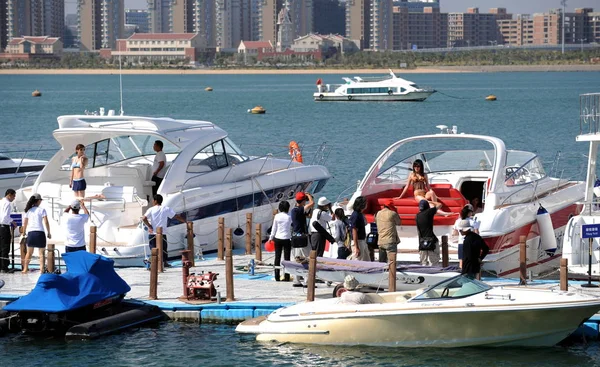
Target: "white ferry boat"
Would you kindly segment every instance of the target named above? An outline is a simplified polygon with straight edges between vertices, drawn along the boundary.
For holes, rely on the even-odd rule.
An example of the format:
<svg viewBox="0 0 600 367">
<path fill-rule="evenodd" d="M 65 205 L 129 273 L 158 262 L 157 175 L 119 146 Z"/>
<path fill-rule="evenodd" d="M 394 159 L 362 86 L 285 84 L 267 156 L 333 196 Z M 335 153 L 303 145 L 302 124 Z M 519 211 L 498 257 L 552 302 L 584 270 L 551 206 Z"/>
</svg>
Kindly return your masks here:
<svg viewBox="0 0 600 367">
<path fill-rule="evenodd" d="M 401 101 L 423 101 L 436 92 L 433 88 L 425 87 L 421 87 L 410 81 L 397 77 L 393 71 L 389 70 L 390 75 L 382 77 L 356 77 L 352 78 L 344 77 L 345 84 L 323 84 L 321 77 L 317 81 L 317 92 L 313 95 L 315 101 L 388 101 L 392 102 Z"/>
</svg>

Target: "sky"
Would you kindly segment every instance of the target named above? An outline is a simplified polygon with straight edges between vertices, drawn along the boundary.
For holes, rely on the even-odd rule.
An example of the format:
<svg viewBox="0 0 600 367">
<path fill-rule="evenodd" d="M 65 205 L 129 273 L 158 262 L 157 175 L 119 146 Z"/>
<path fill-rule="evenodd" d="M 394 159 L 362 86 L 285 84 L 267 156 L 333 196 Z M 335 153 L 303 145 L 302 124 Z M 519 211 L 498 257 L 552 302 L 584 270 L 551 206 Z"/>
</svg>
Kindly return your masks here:
<svg viewBox="0 0 600 367">
<path fill-rule="evenodd" d="M 560 0 L 441 0 L 441 6 L 442 12 L 463 12 L 470 7 L 476 7 L 480 8 L 480 12 L 487 12 L 489 8 L 498 7 L 502 7 L 507 8 L 508 12 L 514 14 L 530 14 L 544 12 L 553 8 L 561 8 Z M 572 11 L 576 8 L 590 7 L 595 9 L 596 11 L 600 11 L 600 3 L 596 0 L 567 0 L 567 11 Z M 125 8 L 145 9 L 147 5 L 147 0 L 125 0 Z M 67 0 L 66 5 L 68 13 L 75 13 L 75 6 L 76 2 L 72 0 Z"/>
</svg>

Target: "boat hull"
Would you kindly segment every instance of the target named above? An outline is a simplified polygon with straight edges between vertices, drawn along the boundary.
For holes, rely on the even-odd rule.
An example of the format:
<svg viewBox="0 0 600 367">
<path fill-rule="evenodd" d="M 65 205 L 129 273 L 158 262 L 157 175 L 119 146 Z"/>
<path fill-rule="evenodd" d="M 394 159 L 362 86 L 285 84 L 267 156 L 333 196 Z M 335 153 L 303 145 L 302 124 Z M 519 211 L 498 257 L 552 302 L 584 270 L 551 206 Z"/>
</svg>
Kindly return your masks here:
<svg viewBox="0 0 600 367">
<path fill-rule="evenodd" d="M 389 311 L 362 312 L 338 312 L 320 316 L 316 312 L 314 317 L 291 317 L 289 321 L 273 322 L 268 319 L 260 320 L 253 319 L 241 324 L 236 330 L 241 333 L 256 333 L 258 341 L 269 341 L 332 345 L 363 345 L 397 347 L 445 347 L 486 346 L 553 346 L 568 336 L 583 322 L 598 310 L 598 305 L 597 303 L 573 307 L 556 306 L 539 309 L 500 310 L 481 310 L 448 308 L 426 311 L 424 307 L 419 307 L 415 310 Z"/>
<path fill-rule="evenodd" d="M 425 91 L 423 92 L 411 92 L 404 94 L 383 94 L 369 95 L 363 94 L 347 95 L 343 95 L 335 93 L 314 93 L 314 101 L 331 102 L 337 102 L 335 101 L 344 102 L 357 102 L 364 101 L 371 102 L 375 101 L 386 102 L 411 102 L 424 101 L 436 91 Z"/>
</svg>

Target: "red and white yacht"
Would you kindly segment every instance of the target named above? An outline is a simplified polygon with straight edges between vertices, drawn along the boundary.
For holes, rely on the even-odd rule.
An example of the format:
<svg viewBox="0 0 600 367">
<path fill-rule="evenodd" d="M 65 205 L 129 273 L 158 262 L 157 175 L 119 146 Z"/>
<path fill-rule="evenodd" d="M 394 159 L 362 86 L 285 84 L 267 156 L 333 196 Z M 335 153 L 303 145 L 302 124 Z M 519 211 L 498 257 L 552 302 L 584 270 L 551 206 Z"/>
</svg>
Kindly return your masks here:
<svg viewBox="0 0 600 367">
<path fill-rule="evenodd" d="M 513 277 L 519 275 L 519 236 L 526 236 L 528 270 L 537 275 L 556 268 L 561 254 L 560 244 L 569 218 L 579 213 L 581 206 L 576 204 L 584 198 L 585 182 L 553 177 L 543 169 L 541 158 L 534 153 L 525 151 L 508 150 L 501 139 L 489 136 L 457 133 L 457 128 L 440 125 L 441 133 L 407 138 L 396 142 L 387 148 L 375 161 L 367 172 L 346 206 L 347 211 L 351 211 L 354 200 L 359 196 L 367 197 L 368 206 L 364 212 L 369 223 L 374 222 L 374 214 L 382 208 L 382 204 L 392 199 L 394 208 L 400 215 L 403 224 L 398 228 L 401 240 L 398 246 L 398 261 L 419 262 L 417 233 L 414 216 L 418 213 L 418 204 L 410 187 L 402 199 L 398 199 L 406 183 L 414 161 L 418 159 L 422 160 L 432 188 L 443 205 L 442 211 L 457 213 L 475 197 L 482 205 L 475 217 L 480 223 L 480 233 L 490 248 L 490 252 L 485 261 L 483 269 L 498 276 Z M 457 242 L 450 234 L 458 215 L 448 216 L 436 215 L 434 222 L 434 231 L 438 237 L 448 234 L 450 261 L 458 261 Z"/>
</svg>

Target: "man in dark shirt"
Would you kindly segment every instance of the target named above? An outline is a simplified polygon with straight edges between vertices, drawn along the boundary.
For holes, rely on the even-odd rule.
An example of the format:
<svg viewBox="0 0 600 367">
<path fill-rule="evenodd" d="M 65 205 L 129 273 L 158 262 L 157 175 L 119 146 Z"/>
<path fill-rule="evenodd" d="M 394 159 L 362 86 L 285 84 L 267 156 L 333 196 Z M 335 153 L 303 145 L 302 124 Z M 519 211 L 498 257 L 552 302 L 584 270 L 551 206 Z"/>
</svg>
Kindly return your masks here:
<svg viewBox="0 0 600 367">
<path fill-rule="evenodd" d="M 419 212 L 416 216 L 416 221 L 419 239 L 419 245 L 421 248 L 421 244 L 424 240 L 429 243 L 434 240 L 436 247 L 432 250 L 421 250 L 419 247 L 420 261 L 421 265 L 426 266 L 428 265 L 433 266 L 438 266 L 440 259 L 440 250 L 439 241 L 433 231 L 433 221 L 435 215 L 442 204 L 438 202 L 434 207 L 430 207 L 428 200 L 421 200 L 419 203 Z"/>
<path fill-rule="evenodd" d="M 295 197 L 296 199 L 296 206 L 291 210 L 290 215 L 292 222 L 292 236 L 299 234 L 307 234 L 308 232 L 306 214 L 310 212 L 314 205 L 314 201 L 312 195 L 302 192 L 298 192 Z M 297 259 L 306 259 L 310 256 L 311 246 L 309 245 L 303 248 L 293 248 L 292 255 Z M 302 287 L 303 276 L 294 277 L 293 287 Z"/>
<path fill-rule="evenodd" d="M 463 247 L 463 259 L 462 274 L 465 274 L 469 278 L 473 279 L 480 273 L 482 260 L 485 258 L 489 251 L 489 248 L 480 235 L 474 232 L 471 226 L 471 222 L 468 220 L 462 220 L 457 226 L 464 238 Z"/>
</svg>

